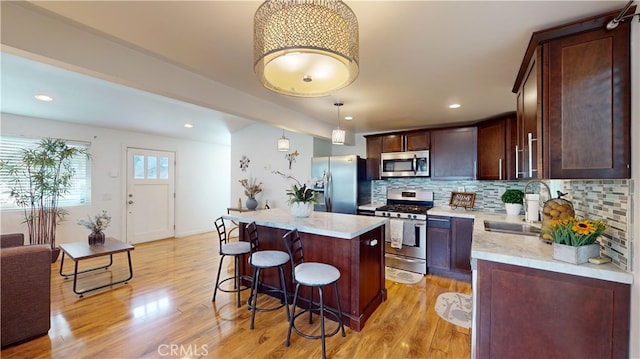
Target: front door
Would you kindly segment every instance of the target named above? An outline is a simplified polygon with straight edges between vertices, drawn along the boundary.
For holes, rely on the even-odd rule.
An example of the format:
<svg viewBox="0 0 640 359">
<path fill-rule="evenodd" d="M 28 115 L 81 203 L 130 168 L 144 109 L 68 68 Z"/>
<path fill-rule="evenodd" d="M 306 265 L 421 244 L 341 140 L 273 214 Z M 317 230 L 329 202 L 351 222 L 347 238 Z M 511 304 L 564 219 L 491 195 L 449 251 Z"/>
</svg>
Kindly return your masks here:
<svg viewBox="0 0 640 359">
<path fill-rule="evenodd" d="M 126 220 L 127 238 L 128 243 L 138 243 L 173 237 L 175 233 L 174 205 L 175 197 L 174 189 L 175 185 L 175 153 L 162 151 L 134 148 L 127 148 L 127 189 L 126 200 L 127 216 Z"/>
</svg>

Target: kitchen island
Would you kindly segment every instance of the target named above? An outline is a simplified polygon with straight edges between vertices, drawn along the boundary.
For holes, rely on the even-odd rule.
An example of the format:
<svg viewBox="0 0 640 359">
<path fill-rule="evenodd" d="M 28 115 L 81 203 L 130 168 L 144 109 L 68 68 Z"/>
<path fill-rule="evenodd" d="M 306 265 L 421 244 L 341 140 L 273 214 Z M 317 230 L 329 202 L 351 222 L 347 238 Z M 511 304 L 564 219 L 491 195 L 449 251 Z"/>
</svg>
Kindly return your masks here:
<svg viewBox="0 0 640 359">
<path fill-rule="evenodd" d="M 327 263 L 337 267 L 341 274 L 338 284 L 343 319 L 345 324 L 357 331 L 362 330 L 366 321 L 376 309 L 386 298 L 384 255 L 385 229 L 389 222 L 386 218 L 322 212 L 313 212 L 309 218 L 295 218 L 288 209 L 275 208 L 267 210 L 223 215 L 224 219 L 240 223 L 240 229 L 254 220 L 258 228 L 260 250 L 286 250 L 282 240 L 283 235 L 293 229 L 298 229 L 303 244 L 305 260 Z M 278 287 L 277 271 L 263 271 L 263 281 L 267 287 Z M 333 309 L 337 308 L 332 287 L 325 289 L 325 304 Z M 287 264 L 285 271 L 287 289 L 292 296 L 294 287 L 291 276 L 291 267 Z M 252 272 L 246 260 L 241 260 L 241 274 L 250 276 Z M 308 301 L 310 292 L 301 290 L 302 306 Z M 240 240 L 247 240 L 245 231 L 240 231 Z"/>
</svg>

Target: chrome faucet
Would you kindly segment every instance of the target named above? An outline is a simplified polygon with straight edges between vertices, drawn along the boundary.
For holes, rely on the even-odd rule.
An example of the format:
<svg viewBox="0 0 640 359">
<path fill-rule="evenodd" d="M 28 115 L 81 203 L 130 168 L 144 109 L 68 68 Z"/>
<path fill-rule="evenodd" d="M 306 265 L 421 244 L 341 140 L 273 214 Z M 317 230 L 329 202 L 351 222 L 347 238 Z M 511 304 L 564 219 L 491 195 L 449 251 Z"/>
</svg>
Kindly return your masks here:
<svg viewBox="0 0 640 359">
<path fill-rule="evenodd" d="M 538 183 L 544 185 L 547 191 L 549 196 L 549 201 L 552 197 L 552 196 L 550 188 L 544 181 L 538 179 L 534 179 L 527 182 L 524 187 L 525 198 L 524 209 L 525 215 L 525 219 L 529 218 L 527 213 L 528 209 L 528 206 L 526 202 L 526 198 L 527 190 L 528 186 L 534 183 Z"/>
</svg>

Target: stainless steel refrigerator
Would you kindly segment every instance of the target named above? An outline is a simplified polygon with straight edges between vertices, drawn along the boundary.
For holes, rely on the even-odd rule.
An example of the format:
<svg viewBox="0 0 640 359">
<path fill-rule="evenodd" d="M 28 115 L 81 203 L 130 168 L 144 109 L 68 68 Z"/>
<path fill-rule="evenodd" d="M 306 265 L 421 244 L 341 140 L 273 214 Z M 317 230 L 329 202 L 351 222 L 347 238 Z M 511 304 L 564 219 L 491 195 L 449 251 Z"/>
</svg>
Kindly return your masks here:
<svg viewBox="0 0 640 359">
<path fill-rule="evenodd" d="M 314 211 L 322 211 L 339 213 L 356 214 L 359 205 L 369 203 L 371 198 L 371 182 L 366 179 L 366 165 L 365 160 L 355 155 L 348 155 L 344 156 L 316 157 L 312 158 L 311 176 L 319 180 L 314 187 L 318 202 L 314 207 Z"/>
</svg>

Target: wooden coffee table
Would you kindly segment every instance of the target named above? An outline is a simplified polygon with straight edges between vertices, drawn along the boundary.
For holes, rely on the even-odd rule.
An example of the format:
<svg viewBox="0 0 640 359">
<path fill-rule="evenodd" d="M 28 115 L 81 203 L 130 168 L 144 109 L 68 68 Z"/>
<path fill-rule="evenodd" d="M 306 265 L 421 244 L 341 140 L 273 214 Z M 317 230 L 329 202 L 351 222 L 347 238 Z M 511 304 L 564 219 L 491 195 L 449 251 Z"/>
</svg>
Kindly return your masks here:
<svg viewBox="0 0 640 359">
<path fill-rule="evenodd" d="M 73 291 L 81 297 L 88 292 L 112 286 L 117 284 L 126 283 L 133 277 L 132 265 L 130 252 L 135 249 L 133 246 L 122 242 L 113 238 L 107 238 L 103 246 L 90 246 L 86 241 L 60 244 L 59 246 L 62 251 L 62 256 L 60 268 L 60 275 L 67 279 L 72 275 L 74 280 L 73 287 Z M 77 288 L 77 280 L 78 274 L 94 271 L 101 269 L 108 269 L 113 263 L 113 254 L 127 252 L 129 271 L 129 277 L 123 280 L 106 284 L 78 291 Z M 81 260 L 105 256 L 110 255 L 110 261 L 108 265 L 78 271 L 78 265 Z M 75 263 L 74 269 L 73 273 L 63 273 L 65 255 L 70 257 Z"/>
</svg>

